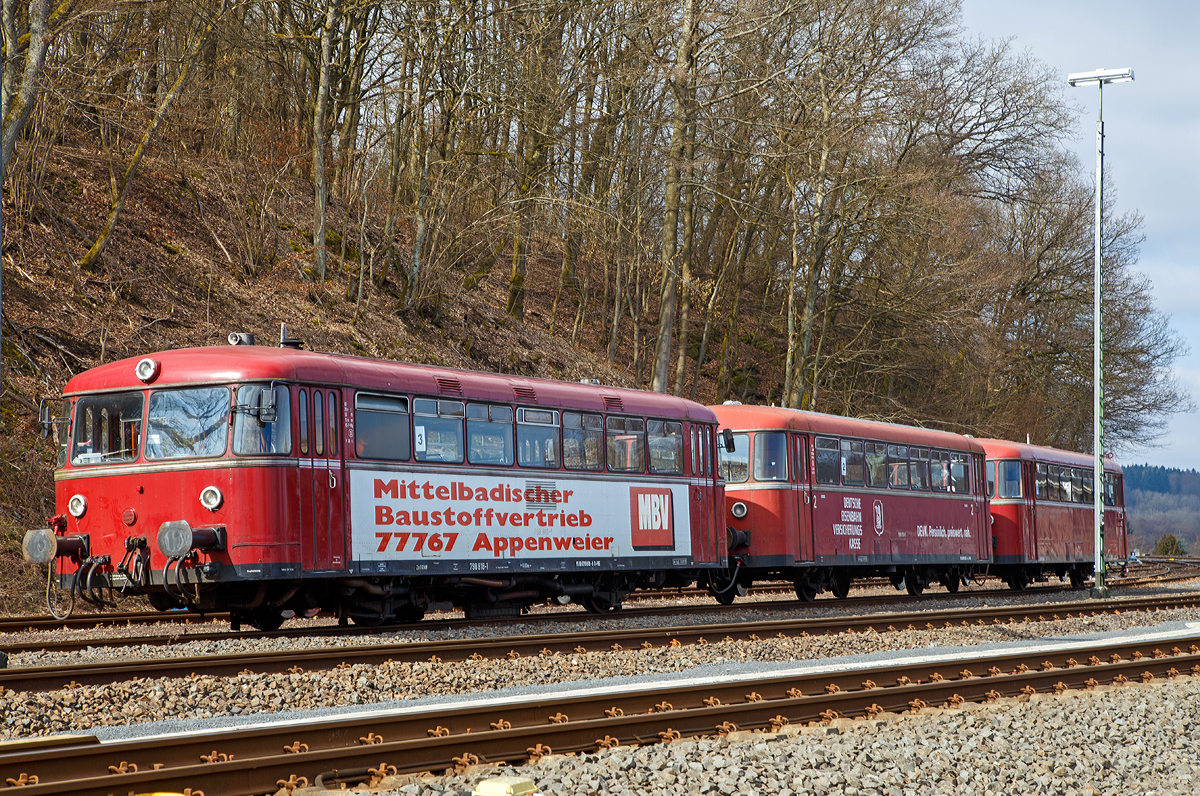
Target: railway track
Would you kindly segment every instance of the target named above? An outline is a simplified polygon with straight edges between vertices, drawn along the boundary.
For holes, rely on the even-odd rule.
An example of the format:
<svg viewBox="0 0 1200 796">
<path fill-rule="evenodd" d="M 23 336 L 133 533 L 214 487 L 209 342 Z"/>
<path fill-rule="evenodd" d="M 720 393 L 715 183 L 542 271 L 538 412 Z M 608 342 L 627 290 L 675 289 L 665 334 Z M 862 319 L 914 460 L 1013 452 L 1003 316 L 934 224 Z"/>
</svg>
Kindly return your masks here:
<svg viewBox="0 0 1200 796">
<path fill-rule="evenodd" d="M 232 676 L 246 670 L 256 673 L 278 673 L 299 670 L 328 670 L 340 665 L 378 665 L 386 662 L 461 661 L 474 657 L 488 659 L 537 656 L 565 652 L 585 652 L 712 643 L 716 641 L 759 640 L 766 636 L 828 635 L 846 632 L 889 632 L 901 629 L 932 629 L 963 625 L 988 625 L 1049 620 L 1122 611 L 1149 611 L 1200 606 L 1200 593 L 1186 595 L 1124 599 L 1102 603 L 1093 601 L 1044 605 L 1019 605 L 836 617 L 756 621 L 653 628 L 634 628 L 389 644 L 326 647 L 311 649 L 204 656 L 164 657 L 0 670 L 0 686 L 23 692 L 55 690 L 72 684 L 93 685 L 139 678 L 185 677 L 191 675 Z"/>
<path fill-rule="evenodd" d="M 137 612 L 89 614 L 58 620 L 40 615 L 0 617 L 0 634 L 34 632 L 64 629 L 97 629 L 106 627 L 167 626 L 181 625 L 196 626 L 229 620 L 229 613 L 198 614 L 180 610 L 167 612 Z M 747 608 L 797 608 L 805 605 L 818 607 L 900 603 L 964 597 L 1046 594 L 1072 591 L 1068 585 L 1051 585 L 1015 592 L 1007 587 L 954 594 L 940 591 L 928 592 L 916 598 L 903 594 L 854 597 L 839 600 L 831 596 L 821 597 L 811 604 L 795 600 L 740 602 L 727 606 L 711 603 L 671 606 L 669 612 L 675 614 L 734 611 Z M 343 634 L 356 635 L 379 633 L 382 628 L 369 626 L 337 627 L 329 625 L 295 624 L 279 631 L 228 631 L 186 634 L 188 640 L 245 637 L 270 637 Z M 1110 587 L 1121 588 L 1200 577 L 1200 567 L 1172 573 L 1170 567 L 1162 566 L 1145 575 L 1109 580 Z M 413 629 L 437 630 L 455 627 L 510 623 L 512 618 L 478 619 L 473 620 L 431 617 L 417 624 L 384 626 L 386 630 Z M 627 602 L 658 602 L 681 599 L 703 599 L 709 596 L 704 589 L 691 588 L 635 593 Z M 27 647 L 0 645 L 0 649 L 7 652 L 47 648 L 75 649 L 108 644 L 103 638 L 48 647 L 34 644 Z M 580 609 L 521 615 L 520 622 L 559 621 L 565 616 L 590 617 Z M 756 596 L 790 594 L 795 590 L 788 583 L 767 583 L 754 586 L 749 593 Z M 186 635 L 168 630 L 159 636 L 139 637 L 139 644 L 170 644 Z M 622 608 L 620 616 L 661 615 L 665 608 Z M 879 579 L 857 585 L 885 585 L 887 581 Z M 111 645 L 124 644 L 125 640 L 117 639 Z"/>
<path fill-rule="evenodd" d="M 162 736 L 101 744 L 92 736 L 35 739 L 0 745 L 0 772 L 26 796 L 49 793 L 94 796 L 132 792 L 203 790 L 210 796 L 237 796 L 311 784 L 325 788 L 381 781 L 387 775 L 461 768 L 474 763 L 520 763 L 553 753 L 588 752 L 617 745 L 644 744 L 752 730 L 788 732 L 791 726 L 920 710 L 925 707 L 991 701 L 1001 698 L 1200 674 L 1200 635 L 1047 646 L 974 655 L 913 658 L 872 666 L 816 668 L 723 680 L 691 681 L 570 691 L 530 698 L 500 698 L 438 706 L 374 712 L 353 716 Z"/>
</svg>

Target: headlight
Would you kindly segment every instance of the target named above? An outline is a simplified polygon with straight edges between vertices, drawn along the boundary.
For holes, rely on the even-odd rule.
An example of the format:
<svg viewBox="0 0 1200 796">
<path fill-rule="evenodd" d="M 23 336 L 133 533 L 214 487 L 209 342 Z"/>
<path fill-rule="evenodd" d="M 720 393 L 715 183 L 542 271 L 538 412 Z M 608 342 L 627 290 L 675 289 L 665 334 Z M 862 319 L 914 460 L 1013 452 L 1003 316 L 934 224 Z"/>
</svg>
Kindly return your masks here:
<svg viewBox="0 0 1200 796">
<path fill-rule="evenodd" d="M 69 499 L 67 508 L 70 514 L 77 519 L 81 518 L 85 513 L 87 509 L 87 501 L 85 497 L 80 494 L 76 494 Z"/>
<path fill-rule="evenodd" d="M 731 506 L 731 513 L 736 519 L 741 519 L 747 516 L 748 509 L 745 503 L 738 501 Z"/>
<path fill-rule="evenodd" d="M 209 486 L 204 488 L 200 494 L 199 499 L 202 506 L 211 511 L 215 511 L 223 504 L 223 496 L 220 490 L 214 486 Z"/>
<path fill-rule="evenodd" d="M 139 380 L 147 384 L 153 381 L 158 375 L 160 368 L 160 363 L 156 360 L 150 358 L 146 358 L 139 361 L 135 367 L 135 374 Z"/>
</svg>

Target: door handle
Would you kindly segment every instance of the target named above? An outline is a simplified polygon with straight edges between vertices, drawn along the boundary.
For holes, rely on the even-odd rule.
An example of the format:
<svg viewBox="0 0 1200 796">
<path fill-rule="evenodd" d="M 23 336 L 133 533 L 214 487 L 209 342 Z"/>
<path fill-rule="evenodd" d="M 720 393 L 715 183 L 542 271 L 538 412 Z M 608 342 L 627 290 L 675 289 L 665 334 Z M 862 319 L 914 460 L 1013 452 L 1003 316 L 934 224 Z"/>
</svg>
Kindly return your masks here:
<svg viewBox="0 0 1200 796">
<path fill-rule="evenodd" d="M 336 477 L 332 469 L 328 471 L 329 481 L 329 489 L 336 489 L 337 484 Z"/>
</svg>

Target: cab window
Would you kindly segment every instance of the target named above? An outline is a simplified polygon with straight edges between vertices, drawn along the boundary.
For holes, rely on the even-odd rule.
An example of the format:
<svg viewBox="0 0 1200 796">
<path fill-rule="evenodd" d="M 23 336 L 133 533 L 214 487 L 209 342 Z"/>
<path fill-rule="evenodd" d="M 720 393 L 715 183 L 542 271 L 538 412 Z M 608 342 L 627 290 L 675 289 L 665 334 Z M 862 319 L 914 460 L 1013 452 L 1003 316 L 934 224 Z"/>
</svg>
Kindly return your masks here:
<svg viewBox="0 0 1200 796">
<path fill-rule="evenodd" d="M 723 444 L 718 445 L 719 469 L 721 477 L 728 483 L 742 483 L 748 481 L 749 475 L 749 434 L 733 434 L 734 450 L 730 453 Z"/>
</svg>

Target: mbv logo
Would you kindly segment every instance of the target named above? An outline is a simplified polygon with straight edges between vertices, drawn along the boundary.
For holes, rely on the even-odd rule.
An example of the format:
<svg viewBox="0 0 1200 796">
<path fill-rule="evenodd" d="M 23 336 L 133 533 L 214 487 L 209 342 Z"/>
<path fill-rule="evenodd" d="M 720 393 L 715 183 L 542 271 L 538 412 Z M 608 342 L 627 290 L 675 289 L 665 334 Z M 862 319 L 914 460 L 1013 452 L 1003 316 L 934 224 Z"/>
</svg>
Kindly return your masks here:
<svg viewBox="0 0 1200 796">
<path fill-rule="evenodd" d="M 631 529 L 631 543 L 634 550 L 673 550 L 675 546 L 672 498 L 671 490 L 667 488 L 630 487 Z"/>
</svg>

